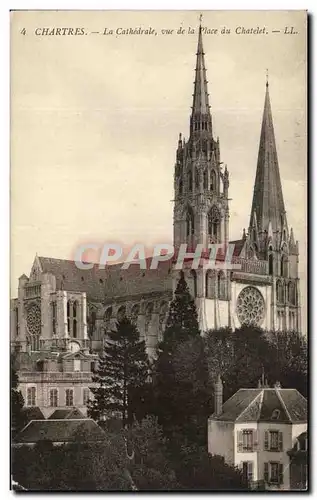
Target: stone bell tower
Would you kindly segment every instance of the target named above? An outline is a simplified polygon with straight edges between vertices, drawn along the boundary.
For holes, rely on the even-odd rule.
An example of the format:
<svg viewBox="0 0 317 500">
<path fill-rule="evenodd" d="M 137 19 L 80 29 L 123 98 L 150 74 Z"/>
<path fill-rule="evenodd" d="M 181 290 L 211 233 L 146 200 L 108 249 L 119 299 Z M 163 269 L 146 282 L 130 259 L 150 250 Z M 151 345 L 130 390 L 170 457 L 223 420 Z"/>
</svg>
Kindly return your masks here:
<svg viewBox="0 0 317 500">
<path fill-rule="evenodd" d="M 195 74 L 193 101 L 190 119 L 190 128 L 189 137 L 187 141 L 180 134 L 177 148 L 174 178 L 174 246 L 177 250 L 180 245 L 186 243 L 189 251 L 194 251 L 199 243 L 206 251 L 210 243 L 218 243 L 227 246 L 229 235 L 229 210 L 228 203 L 229 173 L 220 160 L 220 149 L 219 138 L 215 140 L 213 134 L 212 121 L 207 84 L 205 61 L 203 48 L 202 29 L 200 24 L 199 30 Z M 198 298 L 208 297 L 208 279 L 206 275 L 206 270 L 200 268 L 195 271 L 188 271 L 187 276 L 191 285 L 192 295 Z M 225 271 L 222 276 L 224 281 L 228 281 L 228 275 Z M 228 289 L 228 284 L 224 287 Z"/>
</svg>

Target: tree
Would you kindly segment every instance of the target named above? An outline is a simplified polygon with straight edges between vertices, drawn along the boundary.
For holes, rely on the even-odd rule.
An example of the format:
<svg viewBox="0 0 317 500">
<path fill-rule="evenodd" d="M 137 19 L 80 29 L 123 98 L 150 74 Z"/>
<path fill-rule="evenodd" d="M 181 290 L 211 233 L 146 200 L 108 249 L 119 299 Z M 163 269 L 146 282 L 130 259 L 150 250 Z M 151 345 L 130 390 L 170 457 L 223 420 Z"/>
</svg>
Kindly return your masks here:
<svg viewBox="0 0 317 500">
<path fill-rule="evenodd" d="M 176 476 L 183 490 L 193 490 L 216 491 L 227 490 L 235 491 L 248 489 L 248 485 L 243 478 L 240 470 L 225 463 L 223 457 L 209 454 L 206 449 L 206 446 L 187 445 L 181 447 L 179 455 L 174 457 Z"/>
<path fill-rule="evenodd" d="M 134 422 L 131 428 L 130 433 L 131 444 L 134 451 L 134 457 L 133 464 L 130 469 L 133 480 L 138 490 L 162 490 L 166 491 L 179 489 L 179 485 L 176 480 L 175 473 L 168 455 L 167 441 L 163 434 L 163 429 L 159 426 L 156 418 L 148 416 L 148 417 L 139 422 Z"/>
<path fill-rule="evenodd" d="M 210 393 L 208 385 L 208 371 L 205 357 L 203 341 L 200 334 L 195 303 L 190 294 L 184 277 L 183 272 L 176 288 L 174 299 L 171 303 L 164 337 L 159 346 L 154 375 L 154 387 L 156 404 L 154 412 L 163 428 L 164 434 L 172 442 L 176 444 L 180 440 L 188 439 L 197 442 L 206 442 L 207 417 L 210 409 Z"/>
<path fill-rule="evenodd" d="M 271 379 L 270 366 L 271 368 L 273 354 L 272 347 L 268 342 L 264 332 L 260 329 L 249 326 L 243 326 L 233 332 L 227 329 L 223 329 L 216 331 L 208 331 L 205 337 L 205 341 L 210 377 L 214 383 L 219 373 L 223 381 L 224 399 L 226 400 L 241 388 L 248 388 L 257 387 L 258 382 L 263 372 L 268 380 L 268 382 L 273 384 L 276 380 Z"/>
<path fill-rule="evenodd" d="M 96 420 L 101 420 L 104 418 L 120 414 L 124 425 L 132 422 L 134 416 L 142 417 L 142 391 L 146 392 L 146 389 L 149 377 L 149 362 L 145 347 L 145 342 L 140 340 L 138 331 L 128 318 L 124 318 L 117 323 L 117 329 L 108 334 L 108 339 L 105 343 L 103 351 L 99 357 L 98 364 L 92 379 L 98 386 L 91 389 L 95 399 L 88 401 L 88 415 Z"/>
<path fill-rule="evenodd" d="M 270 365 L 271 378 L 281 383 L 282 387 L 291 388 L 295 388 L 307 398 L 308 386 L 307 375 L 308 371 L 307 360 L 307 338 L 298 332 L 289 332 L 281 331 L 279 332 L 270 332 L 266 335 L 274 354 L 274 362 Z"/>
<path fill-rule="evenodd" d="M 13 450 L 12 457 L 12 471 L 13 479 L 21 484 L 28 490 L 35 491 L 114 491 L 118 490 L 125 491 L 132 491 L 132 486 L 127 473 L 127 460 L 123 440 L 118 439 L 118 435 L 109 434 L 103 443 L 78 443 L 59 446 L 37 445 L 33 448 L 25 446 Z"/>
<path fill-rule="evenodd" d="M 174 294 L 174 298 L 170 304 L 168 317 L 164 334 L 164 340 L 165 344 L 173 345 L 174 342 L 178 343 L 200 335 L 197 311 L 196 309 L 195 302 L 191 296 L 183 273 L 182 271 Z"/>
<path fill-rule="evenodd" d="M 23 414 L 24 399 L 21 392 L 18 388 L 19 381 L 17 372 L 15 368 L 15 362 L 13 357 L 11 357 L 11 381 L 10 379 L 11 385 L 11 423 L 12 435 L 13 435 L 23 428 L 26 422 L 24 412 Z"/>
<path fill-rule="evenodd" d="M 259 328 L 243 326 L 235 331 L 228 329 L 221 329 L 207 332 L 204 338 L 210 381 L 214 382 L 220 373 L 223 383 L 225 401 L 241 388 L 248 388 L 257 387 L 258 381 L 263 374 L 269 385 L 273 386 L 277 381 L 281 383 L 282 387 L 297 388 L 305 397 L 307 393 L 307 339 L 299 333 L 285 332 L 265 332 Z"/>
</svg>

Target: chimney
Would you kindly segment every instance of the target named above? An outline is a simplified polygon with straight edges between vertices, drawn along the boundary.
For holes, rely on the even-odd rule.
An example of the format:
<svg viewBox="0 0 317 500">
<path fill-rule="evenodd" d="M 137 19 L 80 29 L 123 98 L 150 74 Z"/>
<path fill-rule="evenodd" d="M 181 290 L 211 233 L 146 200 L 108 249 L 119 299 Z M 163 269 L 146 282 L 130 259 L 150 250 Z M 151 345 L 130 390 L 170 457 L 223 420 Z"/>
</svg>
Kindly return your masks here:
<svg viewBox="0 0 317 500">
<path fill-rule="evenodd" d="M 222 413 L 223 399 L 223 386 L 221 378 L 219 374 L 216 382 L 214 386 L 214 391 L 215 389 L 214 396 L 214 400 L 215 412 L 214 410 L 215 415 L 219 415 Z"/>
</svg>

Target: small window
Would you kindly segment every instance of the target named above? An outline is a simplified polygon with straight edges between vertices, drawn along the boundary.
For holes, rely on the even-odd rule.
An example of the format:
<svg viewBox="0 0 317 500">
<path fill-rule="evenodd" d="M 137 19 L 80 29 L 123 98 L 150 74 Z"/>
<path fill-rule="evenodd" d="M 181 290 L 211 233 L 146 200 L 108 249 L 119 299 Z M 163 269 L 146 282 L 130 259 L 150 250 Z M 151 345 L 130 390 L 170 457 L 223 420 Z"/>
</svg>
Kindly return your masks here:
<svg viewBox="0 0 317 500">
<path fill-rule="evenodd" d="M 101 285 L 103 282 L 103 281 L 100 277 L 99 281 Z"/>
<path fill-rule="evenodd" d="M 50 392 L 50 406 L 53 407 L 57 407 L 58 405 L 58 393 L 57 389 L 51 389 Z"/>
<path fill-rule="evenodd" d="M 283 451 L 283 433 L 279 431 L 272 430 L 270 431 L 265 431 L 264 438 L 264 450 L 271 451 L 276 451 L 280 452 Z"/>
<path fill-rule="evenodd" d="M 36 406 L 36 387 L 32 386 L 34 387 L 28 387 L 27 390 L 27 406 Z"/>
<path fill-rule="evenodd" d="M 87 404 L 89 400 L 90 395 L 90 391 L 89 388 L 84 388 L 83 391 L 83 404 L 86 405 L 87 405 Z"/>
<path fill-rule="evenodd" d="M 244 478 L 246 482 L 252 482 L 253 480 L 253 462 L 251 461 L 244 461 L 246 462 L 242 462 L 242 470 L 243 478 Z"/>
<path fill-rule="evenodd" d="M 250 452 L 254 451 L 256 442 L 256 431 L 252 429 L 243 429 L 245 430 L 238 431 L 237 439 L 238 445 L 238 451 L 241 452 Z"/>
<path fill-rule="evenodd" d="M 66 389 L 66 406 L 74 406 L 73 389 Z"/>
<path fill-rule="evenodd" d="M 264 465 L 264 481 L 268 483 L 277 484 L 283 484 L 283 464 L 282 464 L 278 462 L 265 462 Z"/>
<path fill-rule="evenodd" d="M 81 359 L 74 359 L 74 371 L 79 372 L 81 371 Z"/>
</svg>

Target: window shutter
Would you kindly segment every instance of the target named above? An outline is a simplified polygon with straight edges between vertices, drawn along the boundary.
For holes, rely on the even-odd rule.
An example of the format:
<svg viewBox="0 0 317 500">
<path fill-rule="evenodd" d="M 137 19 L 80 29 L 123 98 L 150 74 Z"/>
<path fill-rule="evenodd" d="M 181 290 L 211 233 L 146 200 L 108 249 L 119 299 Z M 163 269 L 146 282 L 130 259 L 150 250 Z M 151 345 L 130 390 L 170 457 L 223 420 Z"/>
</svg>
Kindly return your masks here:
<svg viewBox="0 0 317 500">
<path fill-rule="evenodd" d="M 258 430 L 254 430 L 253 433 L 253 446 L 254 450 L 258 450 L 259 440 L 259 434 Z"/>
<path fill-rule="evenodd" d="M 264 463 L 264 481 L 267 482 L 269 481 L 269 463 L 265 462 L 267 463 Z"/>
<path fill-rule="evenodd" d="M 248 462 L 248 477 L 249 481 L 253 481 L 253 462 Z"/>
<path fill-rule="evenodd" d="M 283 464 L 279 464 L 279 484 L 283 484 Z"/>
<path fill-rule="evenodd" d="M 279 451 L 283 451 L 283 433 L 281 432 L 279 432 Z"/>
<path fill-rule="evenodd" d="M 243 451 L 243 431 L 237 431 L 237 437 L 238 451 L 241 452 Z"/>
<path fill-rule="evenodd" d="M 265 431 L 264 438 L 264 450 L 268 450 L 269 448 L 269 435 L 268 431 Z"/>
</svg>

